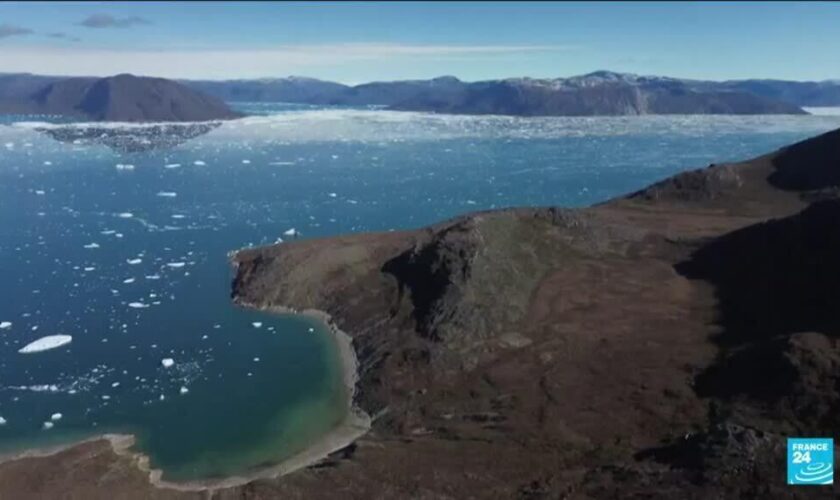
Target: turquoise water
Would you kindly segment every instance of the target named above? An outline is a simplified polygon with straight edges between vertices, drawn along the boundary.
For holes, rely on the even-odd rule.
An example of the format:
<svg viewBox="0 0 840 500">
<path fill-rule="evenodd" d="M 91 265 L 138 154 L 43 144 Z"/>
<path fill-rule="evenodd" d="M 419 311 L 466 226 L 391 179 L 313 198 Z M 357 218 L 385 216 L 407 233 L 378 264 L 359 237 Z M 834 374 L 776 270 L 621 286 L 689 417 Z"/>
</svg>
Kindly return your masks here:
<svg viewBox="0 0 840 500">
<path fill-rule="evenodd" d="M 307 238 L 354 232 L 416 227 L 472 210 L 527 205 L 582 206 L 634 190 L 679 171 L 722 161 L 743 159 L 840 126 L 840 116 L 550 118 L 460 117 L 384 111 L 242 104 L 240 108 L 261 114 L 213 127 L 151 128 L 113 124 L 95 126 L 44 124 L 44 117 L 0 118 L 0 321 L 12 324 L 0 331 L 0 446 L 4 450 L 63 442 L 107 431 L 131 432 L 139 436 L 138 446 L 170 480 L 204 478 L 237 473 L 287 457 L 333 426 L 342 414 L 342 393 L 335 349 L 319 323 L 297 316 L 274 316 L 235 307 L 229 301 L 231 272 L 225 254 L 243 246 L 273 243 L 292 227 Z M 54 334 L 73 335 L 71 344 L 40 353 L 20 354 L 18 350 L 35 339 Z"/>
</svg>

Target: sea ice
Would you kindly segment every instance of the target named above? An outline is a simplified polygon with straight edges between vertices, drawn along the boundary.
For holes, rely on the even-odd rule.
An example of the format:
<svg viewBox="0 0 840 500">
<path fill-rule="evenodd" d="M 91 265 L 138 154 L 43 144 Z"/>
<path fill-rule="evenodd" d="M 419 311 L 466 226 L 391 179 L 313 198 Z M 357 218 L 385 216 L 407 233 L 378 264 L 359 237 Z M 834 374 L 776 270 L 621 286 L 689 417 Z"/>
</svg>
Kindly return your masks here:
<svg viewBox="0 0 840 500">
<path fill-rule="evenodd" d="M 131 164 L 116 164 L 115 167 L 118 170 L 134 170 L 135 166 Z"/>
<path fill-rule="evenodd" d="M 124 279 L 123 282 L 125 284 L 130 284 L 134 282 L 135 280 L 135 278 L 126 278 L 128 279 Z"/>
<path fill-rule="evenodd" d="M 244 159 L 242 160 L 242 164 L 250 164 L 251 162 L 250 160 Z"/>
<path fill-rule="evenodd" d="M 142 259 L 138 258 L 133 258 L 135 259 L 129 259 L 128 258 L 127 263 L 131 265 L 136 265 L 142 263 Z"/>
<path fill-rule="evenodd" d="M 57 421 L 59 420 L 64 416 L 60 413 L 55 413 L 51 415 L 51 420 L 53 421 Z"/>
<path fill-rule="evenodd" d="M 1 416 L 0 417 L 0 425 L 5 425 L 7 423 L 6 419 Z"/>
<path fill-rule="evenodd" d="M 261 328 L 263 324 L 261 323 L 263 322 L 253 322 L 252 325 L 255 328 Z"/>
<path fill-rule="evenodd" d="M 141 302 L 132 302 L 128 304 L 128 307 L 139 309 L 142 308 L 146 308 L 150 307 L 150 306 Z"/>
<path fill-rule="evenodd" d="M 197 166 L 203 166 L 207 164 L 203 161 L 201 160 L 197 160 L 192 163 Z"/>
<path fill-rule="evenodd" d="M 133 216 L 133 214 L 129 212 L 123 212 L 116 215 L 120 218 L 132 218 Z"/>
<path fill-rule="evenodd" d="M 165 358 L 161 360 L 161 365 L 166 368 L 168 368 L 174 365 L 174 360 L 171 358 Z"/>
<path fill-rule="evenodd" d="M 180 389 L 180 394 L 185 394 L 189 392 L 188 388 L 182 386 Z"/>
<path fill-rule="evenodd" d="M 283 235 L 288 236 L 294 236 L 300 234 L 295 228 L 290 228 L 283 233 Z"/>
<path fill-rule="evenodd" d="M 94 242 L 89 244 L 84 245 L 84 248 L 87 249 L 93 249 L 100 248 L 100 245 Z"/>
<path fill-rule="evenodd" d="M 337 196 L 337 193 L 333 192 L 331 192 L 330 194 L 329 192 L 329 197 L 334 198 L 338 197 Z"/>
<path fill-rule="evenodd" d="M 0 323 L 0 329 L 10 329 L 12 325 L 12 322 L 7 321 L 3 321 L 1 322 Z"/>
<path fill-rule="evenodd" d="M 181 268 L 185 266 L 185 263 L 183 262 L 172 262 L 165 264 L 169 267 L 174 268 Z"/>
<path fill-rule="evenodd" d="M 162 191 L 157 193 L 157 196 L 162 197 L 170 197 L 170 198 L 178 196 L 176 192 L 168 192 Z"/>
<path fill-rule="evenodd" d="M 46 336 L 29 343 L 18 351 L 20 353 L 34 353 L 52 349 L 62 346 L 71 342 L 73 337 L 69 335 L 52 335 L 50 336 Z"/>
<path fill-rule="evenodd" d="M 48 421 L 43 423 L 43 429 L 48 430 L 52 428 L 53 428 L 54 424 L 53 423 Z"/>
<path fill-rule="evenodd" d="M 164 168 L 169 169 L 173 169 L 181 167 L 181 164 L 177 163 L 172 163 L 170 164 L 166 164 L 165 163 Z"/>
</svg>

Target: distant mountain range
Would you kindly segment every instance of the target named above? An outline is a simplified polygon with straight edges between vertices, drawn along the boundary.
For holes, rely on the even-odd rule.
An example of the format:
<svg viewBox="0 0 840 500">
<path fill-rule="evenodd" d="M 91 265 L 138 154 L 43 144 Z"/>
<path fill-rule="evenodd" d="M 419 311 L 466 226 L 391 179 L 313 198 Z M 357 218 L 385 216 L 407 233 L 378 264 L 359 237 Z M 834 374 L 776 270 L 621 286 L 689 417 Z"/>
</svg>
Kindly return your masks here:
<svg viewBox="0 0 840 500">
<path fill-rule="evenodd" d="M 251 101 L 346 105 L 379 105 L 389 109 L 470 114 L 551 115 L 712 114 L 766 114 L 771 113 L 802 114 L 801 106 L 840 106 L 840 81 L 804 82 L 776 80 L 740 80 L 719 82 L 599 71 L 585 75 L 552 79 L 517 78 L 466 83 L 450 75 L 432 79 L 368 83 L 352 86 L 308 78 L 296 77 L 273 79 L 214 81 L 182 81 L 186 84 L 227 101 Z"/>
<path fill-rule="evenodd" d="M 233 111 L 220 99 L 174 81 L 160 78 L 140 77 L 124 74 L 104 78 L 74 77 L 73 78 L 24 75 L 0 75 L 0 114 L 36 114 L 59 115 L 89 121 L 167 122 L 204 121 L 235 118 L 242 115 Z"/>
<path fill-rule="evenodd" d="M 840 81 L 804 82 L 776 80 L 737 80 L 720 82 L 598 71 L 586 75 L 551 79 L 515 78 L 465 83 L 452 75 L 432 79 L 366 83 L 354 86 L 302 77 L 216 81 L 187 80 L 175 81 L 126 75 L 104 78 L 73 78 L 16 74 L 0 75 L 0 113 L 35 113 L 64 115 L 91 120 L 149 121 L 201 121 L 238 117 L 224 102 L 280 102 L 322 105 L 379 106 L 387 109 L 460 114 L 495 114 L 525 116 L 565 116 L 675 114 L 804 114 L 802 106 L 840 106 Z"/>
</svg>

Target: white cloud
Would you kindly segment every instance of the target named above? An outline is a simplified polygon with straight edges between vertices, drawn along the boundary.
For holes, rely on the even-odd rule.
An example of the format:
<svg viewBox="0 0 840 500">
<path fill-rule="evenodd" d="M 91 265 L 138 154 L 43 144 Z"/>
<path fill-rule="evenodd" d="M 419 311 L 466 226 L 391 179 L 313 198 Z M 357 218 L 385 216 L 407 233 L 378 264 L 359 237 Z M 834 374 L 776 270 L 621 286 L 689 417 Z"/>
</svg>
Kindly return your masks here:
<svg viewBox="0 0 840 500">
<path fill-rule="evenodd" d="M 379 43 L 356 43 L 347 44 L 280 46 L 272 48 L 215 50 L 128 50 L 84 48 L 8 47 L 4 49 L 1 72 L 26 72 L 74 76 L 102 76 L 128 72 L 136 74 L 176 78 L 251 78 L 305 73 L 312 68 L 346 64 L 362 61 L 409 61 L 414 59 L 428 61 L 470 57 L 491 57 L 529 53 L 567 51 L 578 47 L 559 45 L 414 45 Z"/>
</svg>

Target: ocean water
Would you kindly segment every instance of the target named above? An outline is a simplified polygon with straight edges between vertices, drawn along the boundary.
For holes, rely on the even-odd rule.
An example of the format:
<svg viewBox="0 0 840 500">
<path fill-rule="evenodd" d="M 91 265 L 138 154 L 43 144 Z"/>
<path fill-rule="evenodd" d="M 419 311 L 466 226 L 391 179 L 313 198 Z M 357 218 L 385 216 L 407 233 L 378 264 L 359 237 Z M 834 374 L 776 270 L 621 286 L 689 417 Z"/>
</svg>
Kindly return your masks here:
<svg viewBox="0 0 840 500">
<path fill-rule="evenodd" d="M 138 447 L 172 480 L 208 478 L 240 473 L 286 458 L 315 440 L 342 418 L 342 392 L 336 352 L 324 327 L 313 320 L 293 315 L 277 316 L 234 307 L 229 300 L 231 272 L 226 253 L 241 247 L 273 243 L 293 228 L 303 238 L 416 227 L 473 210 L 528 205 L 583 206 L 629 192 L 676 172 L 718 162 L 744 159 L 840 126 L 840 116 L 709 116 L 561 118 L 474 117 L 245 103 L 237 106 L 257 115 L 224 124 L 152 125 L 56 123 L 48 117 L 0 117 L 0 435 L 0 452 L 57 444 L 106 432 L 129 432 L 138 436 Z M 72 335 L 72 342 L 48 351 L 24 354 L 18 350 L 43 336 Z"/>
</svg>

